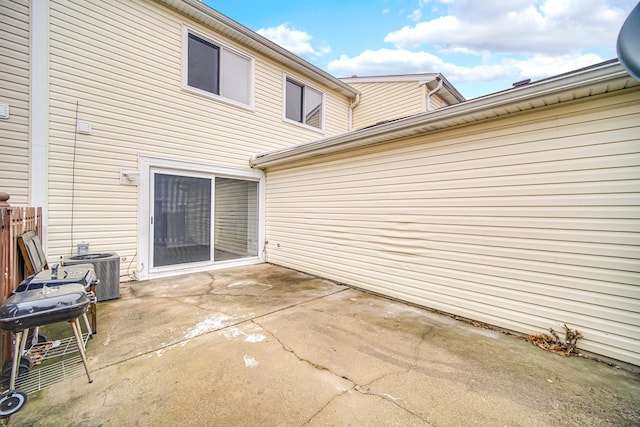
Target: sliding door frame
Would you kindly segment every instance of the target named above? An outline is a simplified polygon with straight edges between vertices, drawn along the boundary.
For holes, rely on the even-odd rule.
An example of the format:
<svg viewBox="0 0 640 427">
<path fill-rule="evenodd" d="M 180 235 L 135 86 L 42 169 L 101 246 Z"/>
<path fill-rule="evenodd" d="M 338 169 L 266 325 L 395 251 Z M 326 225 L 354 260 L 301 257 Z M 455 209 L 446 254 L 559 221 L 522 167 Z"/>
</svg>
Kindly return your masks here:
<svg viewBox="0 0 640 427">
<path fill-rule="evenodd" d="M 263 262 L 265 205 L 264 189 L 265 185 L 265 176 L 263 171 L 255 169 L 227 167 L 143 156 L 139 156 L 140 176 L 138 196 L 138 240 L 137 275 L 140 280 L 150 279 L 237 266 L 249 265 Z M 154 201 L 153 186 L 151 181 L 154 173 L 163 173 L 163 172 L 180 175 L 206 177 L 210 177 L 215 187 L 215 177 L 245 180 L 257 182 L 258 190 L 258 256 L 217 262 L 213 261 L 157 267 L 152 266 L 152 243 L 151 223 L 152 205 Z M 212 199 L 213 212 L 215 207 Z M 212 222 L 214 215 L 211 211 Z"/>
</svg>

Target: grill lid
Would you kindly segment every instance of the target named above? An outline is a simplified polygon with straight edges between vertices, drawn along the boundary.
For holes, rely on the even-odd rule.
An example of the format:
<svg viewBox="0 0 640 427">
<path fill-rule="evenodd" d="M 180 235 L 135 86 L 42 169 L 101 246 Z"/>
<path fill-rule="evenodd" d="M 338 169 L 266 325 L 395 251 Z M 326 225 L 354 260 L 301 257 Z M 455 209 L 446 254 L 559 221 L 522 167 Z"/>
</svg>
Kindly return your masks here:
<svg viewBox="0 0 640 427">
<path fill-rule="evenodd" d="M 54 285 L 46 284 L 37 289 L 29 289 L 19 292 L 15 292 L 0 308 L 0 329 L 17 332 L 21 330 L 63 321 L 72 320 L 85 313 L 91 300 L 85 291 L 85 287 L 81 284 L 72 284 Z"/>
</svg>

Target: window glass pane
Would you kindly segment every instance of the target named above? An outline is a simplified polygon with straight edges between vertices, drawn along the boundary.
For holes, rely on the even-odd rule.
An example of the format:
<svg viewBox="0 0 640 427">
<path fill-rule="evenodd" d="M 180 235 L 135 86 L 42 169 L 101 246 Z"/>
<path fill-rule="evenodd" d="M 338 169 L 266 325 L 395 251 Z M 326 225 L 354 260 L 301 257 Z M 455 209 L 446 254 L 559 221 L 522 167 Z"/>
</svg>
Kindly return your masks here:
<svg viewBox="0 0 640 427">
<path fill-rule="evenodd" d="M 156 173 L 154 177 L 154 216 L 153 220 L 154 244 L 154 267 L 210 260 L 211 247 L 210 240 L 211 194 L 211 179 L 160 174 Z"/>
<path fill-rule="evenodd" d="M 188 85 L 194 87 L 219 95 L 219 48 L 216 46 L 189 33 L 188 40 Z"/>
<path fill-rule="evenodd" d="M 258 238 L 258 200 L 257 196 L 258 182 L 225 178 L 216 178 L 215 182 L 214 247 L 214 260 L 218 261 L 258 256 L 257 244 Z"/>
<path fill-rule="evenodd" d="M 305 123 L 311 126 L 318 128 L 322 128 L 322 95 L 320 92 L 306 86 L 304 89 L 305 117 Z"/>
<path fill-rule="evenodd" d="M 223 48 L 222 55 L 222 72 L 221 91 L 220 95 L 233 100 L 246 104 L 250 103 L 249 95 L 250 83 L 250 60 L 227 50 Z"/>
<path fill-rule="evenodd" d="M 286 118 L 302 123 L 303 113 L 302 102 L 303 86 L 297 84 L 287 79 L 286 84 Z"/>
</svg>

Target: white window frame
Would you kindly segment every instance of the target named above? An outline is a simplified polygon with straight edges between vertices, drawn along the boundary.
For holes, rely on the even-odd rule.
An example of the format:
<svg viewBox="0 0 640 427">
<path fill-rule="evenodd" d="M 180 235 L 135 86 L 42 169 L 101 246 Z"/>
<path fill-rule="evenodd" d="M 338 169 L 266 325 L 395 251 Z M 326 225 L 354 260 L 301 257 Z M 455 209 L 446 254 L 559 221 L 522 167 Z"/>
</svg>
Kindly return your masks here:
<svg viewBox="0 0 640 427">
<path fill-rule="evenodd" d="M 226 167 L 160 158 L 140 156 L 139 161 L 140 174 L 138 208 L 138 248 L 137 271 L 138 279 L 144 280 L 190 273 L 257 264 L 264 262 L 265 220 L 265 173 L 259 169 Z M 153 199 L 151 179 L 153 173 L 158 171 L 172 174 L 183 174 L 198 177 L 205 177 L 213 175 L 216 177 L 249 180 L 258 182 L 258 256 L 226 261 L 212 261 L 180 265 L 165 266 L 150 268 L 152 250 L 151 233 L 151 205 Z"/>
<path fill-rule="evenodd" d="M 310 84 L 305 81 L 290 74 L 284 72 L 282 85 L 283 89 L 282 120 L 288 123 L 294 124 L 319 133 L 324 133 L 326 112 L 326 96 L 325 92 L 316 86 Z M 287 98 L 287 80 L 289 80 L 304 87 L 308 87 L 320 93 L 322 98 L 322 104 L 321 108 L 322 112 L 321 127 L 319 128 L 287 118 L 286 116 Z"/>
<path fill-rule="evenodd" d="M 207 34 L 187 26 L 183 24 L 182 49 L 182 89 L 196 94 L 227 103 L 246 109 L 254 110 L 254 97 L 255 63 L 254 57 L 227 44 Z M 188 44 L 189 34 L 192 34 L 218 47 L 221 52 L 224 50 L 249 60 L 249 77 L 248 82 L 249 100 L 248 104 L 207 91 L 188 85 Z M 224 55 L 220 54 L 219 66 L 221 70 L 224 65 Z M 220 82 L 221 87 L 224 83 Z"/>
</svg>

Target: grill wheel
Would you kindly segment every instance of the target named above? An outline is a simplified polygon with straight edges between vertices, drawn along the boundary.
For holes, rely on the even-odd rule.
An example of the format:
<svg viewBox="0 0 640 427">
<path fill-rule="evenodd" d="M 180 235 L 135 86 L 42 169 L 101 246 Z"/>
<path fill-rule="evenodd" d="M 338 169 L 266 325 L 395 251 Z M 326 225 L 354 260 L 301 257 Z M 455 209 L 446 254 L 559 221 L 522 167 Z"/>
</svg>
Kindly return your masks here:
<svg viewBox="0 0 640 427">
<path fill-rule="evenodd" d="M 27 400 L 27 396 L 24 392 L 15 390 L 17 391 L 8 391 L 4 393 L 0 396 L 0 416 L 5 417 L 9 416 L 15 413 L 20 410 Z"/>
</svg>

